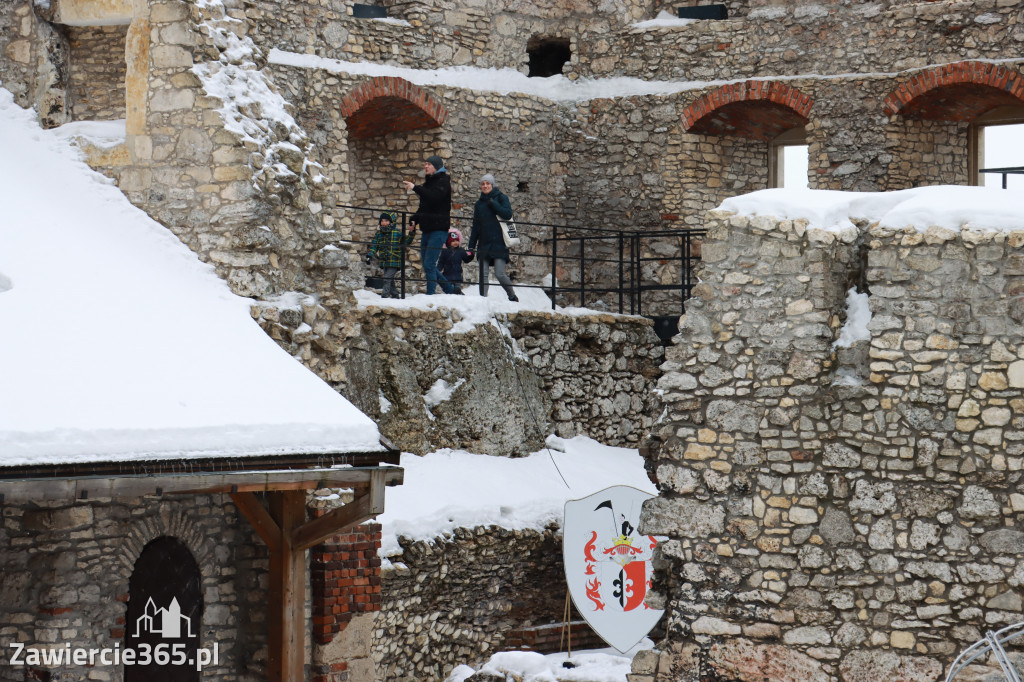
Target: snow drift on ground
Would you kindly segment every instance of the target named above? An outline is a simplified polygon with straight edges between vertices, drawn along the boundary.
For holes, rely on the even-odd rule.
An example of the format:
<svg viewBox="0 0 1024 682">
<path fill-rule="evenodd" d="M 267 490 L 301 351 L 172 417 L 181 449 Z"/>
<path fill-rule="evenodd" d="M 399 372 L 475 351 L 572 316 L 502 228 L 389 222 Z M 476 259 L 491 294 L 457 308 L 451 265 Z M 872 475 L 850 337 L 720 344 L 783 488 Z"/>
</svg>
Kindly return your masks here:
<svg viewBox="0 0 1024 682">
<path fill-rule="evenodd" d="M 423 456 L 403 453 L 400 465 L 405 468 L 405 484 L 388 490 L 385 513 L 377 518 L 384 528 L 380 556 L 385 558 L 400 553 L 399 536 L 428 541 L 452 532 L 456 528 L 494 525 L 509 529 L 542 529 L 551 524 L 560 525 L 566 501 L 581 498 L 614 485 L 629 485 L 656 495 L 656 489 L 648 478 L 637 450 L 606 446 L 583 436 L 567 439 L 549 436 L 546 448 L 521 459 L 474 454 L 458 450 L 443 450 Z"/>
<path fill-rule="evenodd" d="M 0 465 L 40 464 L 207 456 L 382 451 L 376 424 L 280 348 L 251 319 L 248 300 L 239 297 L 170 232 L 129 203 L 113 183 L 84 165 L 64 140 L 66 131 L 41 131 L 32 112 L 19 109 L 9 92 L 0 88 L 0 181 L 4 218 L 0 223 L 0 319 L 5 320 L 0 340 Z"/>
<path fill-rule="evenodd" d="M 853 229 L 853 219 L 861 219 L 887 227 L 898 229 L 913 227 L 920 231 L 935 226 L 956 231 L 963 229 L 1004 231 L 1024 229 L 1024 205 L 1020 193 L 991 187 L 947 186 L 943 185 L 888 192 L 850 192 L 802 189 L 768 189 L 730 198 L 722 202 L 718 209 L 745 215 L 772 216 L 781 219 L 807 219 L 810 227 L 832 231 Z"/>
<path fill-rule="evenodd" d="M 523 651 L 500 652 L 495 654 L 477 671 L 466 665 L 457 666 L 444 682 L 463 682 L 476 672 L 486 672 L 499 675 L 511 675 L 520 682 L 625 682 L 626 676 L 630 672 L 632 659 L 638 651 L 653 649 L 653 642 L 646 638 L 628 652 L 621 654 L 613 649 L 586 650 L 574 652 L 571 657 L 566 653 L 543 655 L 535 652 Z M 568 660 L 573 667 L 566 667 L 562 664 Z"/>
<path fill-rule="evenodd" d="M 477 285 L 464 285 L 462 295 L 440 293 L 429 296 L 425 294 L 407 295 L 405 299 L 388 299 L 371 290 L 358 290 L 354 293 L 360 308 L 375 306 L 401 309 L 446 310 L 455 322 L 449 334 L 465 333 L 477 325 L 493 322 L 497 313 L 511 313 L 525 311 L 553 312 L 550 299 L 541 288 L 519 284 L 515 286 L 518 302 L 511 302 L 498 284 L 492 282 L 485 297 L 479 296 Z M 555 310 L 562 315 L 581 316 L 610 313 L 588 308 L 558 306 Z M 409 268 L 417 276 L 422 275 L 417 268 Z"/>
</svg>

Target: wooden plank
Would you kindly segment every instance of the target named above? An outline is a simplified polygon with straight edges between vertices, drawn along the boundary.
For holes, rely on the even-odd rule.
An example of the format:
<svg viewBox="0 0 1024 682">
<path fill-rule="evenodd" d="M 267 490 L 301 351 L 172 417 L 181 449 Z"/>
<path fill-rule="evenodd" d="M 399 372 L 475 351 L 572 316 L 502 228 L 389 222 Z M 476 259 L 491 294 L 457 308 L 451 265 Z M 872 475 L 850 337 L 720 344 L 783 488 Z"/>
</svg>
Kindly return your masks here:
<svg viewBox="0 0 1024 682">
<path fill-rule="evenodd" d="M 167 494 L 200 494 L 312 489 L 319 487 L 350 488 L 369 483 L 370 473 L 378 468 L 322 469 L 266 472 L 205 473 L 166 475 L 141 475 L 113 477 L 95 476 L 67 479 L 42 478 L 0 480 L 0 493 L 6 502 L 31 502 L 111 498 L 128 498 Z M 404 471 L 397 467 L 381 467 L 388 485 L 399 485 L 404 481 Z"/>
<path fill-rule="evenodd" d="M 353 501 L 322 516 L 307 522 L 293 532 L 293 544 L 298 549 L 307 549 L 323 542 L 333 536 L 343 532 L 378 515 L 384 511 L 385 480 L 383 469 L 372 472 L 370 484 L 365 490 L 361 491 Z"/>
<path fill-rule="evenodd" d="M 277 551 L 281 548 L 282 535 L 281 530 L 270 514 L 263 506 L 253 493 L 247 492 L 238 492 L 230 495 L 241 513 L 250 523 L 270 550 Z"/>
</svg>

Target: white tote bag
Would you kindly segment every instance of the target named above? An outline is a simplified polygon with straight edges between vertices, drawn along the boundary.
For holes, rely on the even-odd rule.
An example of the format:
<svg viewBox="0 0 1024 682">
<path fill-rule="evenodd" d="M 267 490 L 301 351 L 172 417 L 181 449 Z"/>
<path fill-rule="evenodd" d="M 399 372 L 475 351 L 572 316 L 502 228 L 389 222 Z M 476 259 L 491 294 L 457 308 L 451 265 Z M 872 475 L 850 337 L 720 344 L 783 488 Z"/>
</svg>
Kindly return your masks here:
<svg viewBox="0 0 1024 682">
<path fill-rule="evenodd" d="M 516 224 L 513 217 L 505 221 L 499 220 L 499 224 L 501 228 L 504 242 L 507 247 L 514 247 L 520 245 L 520 241 Z"/>
</svg>

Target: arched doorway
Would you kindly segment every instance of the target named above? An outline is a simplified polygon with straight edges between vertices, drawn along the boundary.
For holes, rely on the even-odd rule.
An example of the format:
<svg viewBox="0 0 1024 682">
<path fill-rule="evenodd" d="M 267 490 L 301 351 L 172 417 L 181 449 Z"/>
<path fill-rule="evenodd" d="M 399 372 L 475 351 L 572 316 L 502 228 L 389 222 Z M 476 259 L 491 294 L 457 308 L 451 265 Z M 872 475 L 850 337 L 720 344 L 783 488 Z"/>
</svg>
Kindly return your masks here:
<svg viewBox="0 0 1024 682">
<path fill-rule="evenodd" d="M 883 111 L 890 117 L 893 145 L 891 151 L 896 159 L 891 165 L 889 189 L 932 184 L 999 185 L 1001 178 L 996 175 L 982 179 L 979 170 L 996 166 L 1020 166 L 1024 161 L 1018 155 L 1020 133 L 1015 128 L 1024 121 L 1024 73 L 990 62 L 964 61 L 924 69 L 907 78 L 886 97 Z M 1009 139 L 1002 139 L 1001 133 L 1017 133 Z M 1013 153 L 1001 158 L 997 153 L 1005 150 Z"/>
<path fill-rule="evenodd" d="M 165 536 L 156 539 L 146 545 L 135 564 L 129 585 L 129 597 L 125 639 L 125 647 L 136 651 L 136 660 L 140 660 L 143 651 L 150 651 L 150 658 L 156 658 L 157 646 L 169 655 L 171 661 L 162 665 L 153 662 L 148 665 L 125 665 L 124 682 L 198 682 L 200 675 L 196 668 L 200 638 L 200 628 L 203 609 L 201 578 L 199 567 L 188 548 L 176 538 Z"/>
<path fill-rule="evenodd" d="M 687 106 L 682 113 L 683 128 L 688 134 L 705 136 L 720 163 L 695 170 L 695 185 L 706 187 L 708 208 L 712 207 L 728 196 L 769 187 L 807 186 L 808 143 L 806 131 L 813 100 L 798 89 L 777 81 L 750 80 L 719 87 L 706 93 Z M 785 182 L 787 159 L 801 170 L 803 177 L 794 177 L 790 183 Z M 797 156 L 790 156 L 791 151 L 797 152 Z"/>
</svg>

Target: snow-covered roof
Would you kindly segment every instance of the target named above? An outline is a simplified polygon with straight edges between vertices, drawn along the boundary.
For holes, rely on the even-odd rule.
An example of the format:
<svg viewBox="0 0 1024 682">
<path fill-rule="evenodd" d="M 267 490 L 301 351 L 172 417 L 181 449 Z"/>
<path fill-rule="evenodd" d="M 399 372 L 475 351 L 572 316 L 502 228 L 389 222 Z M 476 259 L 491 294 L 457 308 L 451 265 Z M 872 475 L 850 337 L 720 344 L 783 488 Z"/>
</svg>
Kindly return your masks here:
<svg viewBox="0 0 1024 682">
<path fill-rule="evenodd" d="M 383 452 L 376 424 L 271 340 L 249 315 L 250 301 L 239 297 L 168 230 L 131 205 L 112 182 L 87 167 L 59 135 L 39 129 L 33 112 L 20 109 L 9 92 L 0 88 L 0 194 L 3 212 L 0 234 L 0 466 L 71 464 L 165 459 L 372 452 Z"/>
</svg>

